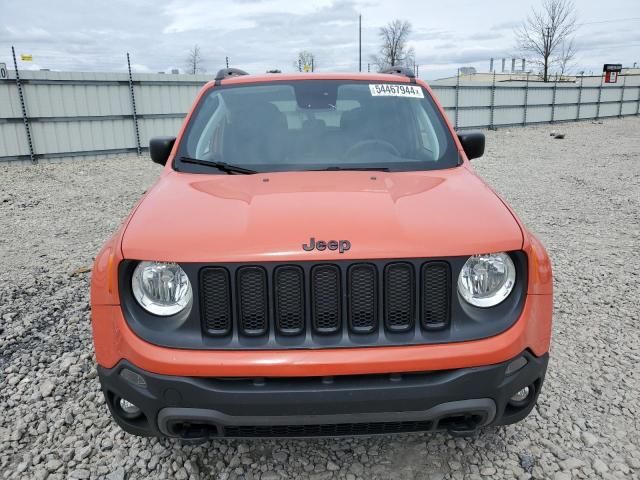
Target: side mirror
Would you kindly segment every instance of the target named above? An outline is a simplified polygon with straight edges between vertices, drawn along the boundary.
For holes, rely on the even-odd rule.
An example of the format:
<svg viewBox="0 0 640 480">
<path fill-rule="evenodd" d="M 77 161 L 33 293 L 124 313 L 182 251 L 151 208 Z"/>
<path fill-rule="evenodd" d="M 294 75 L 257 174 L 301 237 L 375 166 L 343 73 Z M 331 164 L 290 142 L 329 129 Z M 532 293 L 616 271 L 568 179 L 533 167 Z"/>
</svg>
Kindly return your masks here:
<svg viewBox="0 0 640 480">
<path fill-rule="evenodd" d="M 149 150 L 152 161 L 161 165 L 165 165 L 168 159 L 176 139 L 176 137 L 157 137 L 151 139 L 149 145 Z"/>
<path fill-rule="evenodd" d="M 460 132 L 457 134 L 464 151 L 465 151 L 466 155 L 469 160 L 480 157 L 484 154 L 485 144 L 485 136 L 482 132 L 476 131 L 468 131 L 466 132 Z"/>
</svg>

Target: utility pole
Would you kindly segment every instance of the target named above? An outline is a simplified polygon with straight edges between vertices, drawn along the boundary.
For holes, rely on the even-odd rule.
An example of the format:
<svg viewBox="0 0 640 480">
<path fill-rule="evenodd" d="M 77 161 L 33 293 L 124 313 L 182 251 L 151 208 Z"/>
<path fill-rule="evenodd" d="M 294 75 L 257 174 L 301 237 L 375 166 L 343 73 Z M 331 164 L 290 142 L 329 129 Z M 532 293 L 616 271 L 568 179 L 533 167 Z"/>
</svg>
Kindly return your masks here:
<svg viewBox="0 0 640 480">
<path fill-rule="evenodd" d="M 359 72 L 362 72 L 362 36 L 361 25 L 362 15 L 359 15 Z"/>
</svg>

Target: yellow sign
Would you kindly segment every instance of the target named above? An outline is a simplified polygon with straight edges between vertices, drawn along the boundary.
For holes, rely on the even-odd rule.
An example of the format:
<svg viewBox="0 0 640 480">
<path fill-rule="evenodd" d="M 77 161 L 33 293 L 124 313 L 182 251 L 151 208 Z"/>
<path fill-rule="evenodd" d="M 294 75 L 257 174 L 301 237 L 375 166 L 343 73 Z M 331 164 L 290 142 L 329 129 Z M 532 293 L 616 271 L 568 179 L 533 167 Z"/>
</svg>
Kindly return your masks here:
<svg viewBox="0 0 640 480">
<path fill-rule="evenodd" d="M 304 67 L 304 72 L 309 72 L 311 69 L 310 65 L 305 64 Z"/>
<path fill-rule="evenodd" d="M 21 54 L 21 60 L 24 61 L 32 61 L 33 59 L 31 54 Z"/>
</svg>

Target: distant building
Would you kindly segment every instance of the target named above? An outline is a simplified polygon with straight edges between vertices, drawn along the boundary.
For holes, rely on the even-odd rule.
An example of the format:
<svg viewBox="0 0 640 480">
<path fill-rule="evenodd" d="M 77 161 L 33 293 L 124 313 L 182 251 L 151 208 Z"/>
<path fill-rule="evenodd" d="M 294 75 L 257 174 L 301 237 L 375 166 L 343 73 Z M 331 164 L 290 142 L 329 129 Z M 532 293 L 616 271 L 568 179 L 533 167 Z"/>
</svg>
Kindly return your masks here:
<svg viewBox="0 0 640 480">
<path fill-rule="evenodd" d="M 474 75 L 478 72 L 477 71 L 475 67 L 461 67 L 459 70 L 459 74 L 462 75 Z"/>
</svg>

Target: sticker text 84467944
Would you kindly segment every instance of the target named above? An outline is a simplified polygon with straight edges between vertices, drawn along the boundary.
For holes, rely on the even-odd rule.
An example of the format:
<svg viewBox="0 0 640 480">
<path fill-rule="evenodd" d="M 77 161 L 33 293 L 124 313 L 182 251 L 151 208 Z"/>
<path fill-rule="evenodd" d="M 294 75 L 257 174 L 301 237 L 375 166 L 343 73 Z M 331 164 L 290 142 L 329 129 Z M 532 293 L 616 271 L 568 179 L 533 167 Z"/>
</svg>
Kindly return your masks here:
<svg viewBox="0 0 640 480">
<path fill-rule="evenodd" d="M 424 98 L 424 94 L 421 87 L 416 85 L 388 84 L 370 84 L 369 87 L 372 96 L 392 96 L 401 97 L 420 98 Z"/>
</svg>

